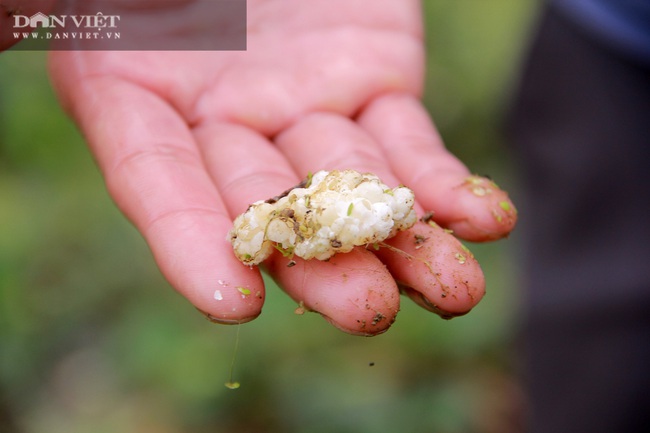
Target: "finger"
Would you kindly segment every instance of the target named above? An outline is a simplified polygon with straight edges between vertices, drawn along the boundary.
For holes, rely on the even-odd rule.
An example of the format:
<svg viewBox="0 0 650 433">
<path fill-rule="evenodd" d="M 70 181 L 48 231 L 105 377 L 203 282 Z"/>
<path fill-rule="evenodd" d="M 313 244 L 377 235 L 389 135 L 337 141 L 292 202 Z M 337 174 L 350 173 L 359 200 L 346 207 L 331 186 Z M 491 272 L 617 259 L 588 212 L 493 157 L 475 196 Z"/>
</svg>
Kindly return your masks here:
<svg viewBox="0 0 650 433">
<path fill-rule="evenodd" d="M 145 237 L 162 272 L 171 284 L 200 310 L 225 323 L 249 321 L 260 313 L 264 295 L 262 278 L 259 273 L 244 266 L 235 259 L 226 237 L 231 222 L 224 206 L 201 161 L 200 156 L 187 126 L 166 103 L 144 89 L 109 78 L 95 78 L 82 81 L 80 86 L 59 89 L 67 94 L 70 106 L 86 136 L 105 178 L 110 193 L 117 204 Z"/>
<path fill-rule="evenodd" d="M 399 298 L 396 284 L 376 257 L 367 251 L 360 251 L 350 255 L 337 256 L 328 261 L 294 259 L 296 266 L 288 266 L 289 260 L 278 254 L 271 256 L 265 263 L 271 275 L 292 298 L 309 310 L 317 311 L 337 327 L 350 333 L 369 335 L 383 332 L 393 322 L 399 308 Z M 201 145 L 206 163 L 217 185 L 232 216 L 242 212 L 253 202 L 270 198 L 297 184 L 299 179 L 285 157 L 264 137 L 244 127 L 224 124 L 206 124 L 196 128 L 195 134 Z"/>
<path fill-rule="evenodd" d="M 390 247 L 379 248 L 376 253 L 386 265 L 404 292 L 419 305 L 446 318 L 467 314 L 482 298 L 485 292 L 485 281 L 481 268 L 471 252 L 454 237 L 437 225 L 418 222 L 411 229 L 401 232 L 386 242 Z"/>
<path fill-rule="evenodd" d="M 205 123 L 194 128 L 193 133 L 200 147 L 207 169 L 222 197 L 232 219 L 246 210 L 251 203 L 271 198 L 298 184 L 301 180 L 280 152 L 263 136 L 243 126 L 223 123 Z"/>
<path fill-rule="evenodd" d="M 346 117 L 328 113 L 313 113 L 303 117 L 296 123 L 275 138 L 275 144 L 301 176 L 323 169 L 352 169 L 362 172 L 370 172 L 380 177 L 382 181 L 391 186 L 397 186 L 398 182 L 388 167 L 381 151 L 373 140 L 352 121 Z M 345 255 L 336 259 L 349 264 L 350 270 L 345 273 L 349 276 L 352 269 L 359 279 L 347 278 L 346 291 L 339 291 L 345 299 L 370 299 L 369 309 L 355 301 L 348 304 L 357 306 L 356 311 L 350 310 L 343 317 L 347 317 L 348 327 L 356 325 L 358 333 L 366 333 L 370 330 L 376 333 L 386 329 L 378 329 L 377 325 L 388 327 L 392 322 L 399 308 L 399 298 L 396 294 L 396 286 L 394 280 L 383 264 L 368 251 L 361 248 L 353 255 Z M 374 324 L 372 329 L 358 327 L 374 321 L 370 315 L 377 311 L 386 316 L 389 320 Z M 364 296 L 358 296 L 359 291 L 368 293 Z M 340 328 L 343 320 L 339 319 Z"/>
<path fill-rule="evenodd" d="M 437 225 L 420 223 L 411 229 L 399 234 L 394 238 L 385 242 L 393 248 L 380 248 L 377 254 L 395 279 L 403 286 L 405 291 L 420 305 L 445 317 L 465 314 L 482 298 L 485 284 L 482 272 L 476 260 L 464 250 L 460 242 Z M 357 170 L 373 172 L 394 185 L 398 183 L 397 179 L 392 173 L 381 149 L 372 138 L 352 121 L 329 114 L 313 114 L 303 119 L 275 139 L 278 146 L 297 167 L 307 167 L 308 171 L 323 168 L 353 168 Z"/>
<path fill-rule="evenodd" d="M 276 137 L 275 141 L 277 146 L 286 156 L 296 171 L 302 176 L 322 170 L 340 170 L 351 169 L 364 173 L 371 173 L 379 177 L 382 182 L 392 187 L 399 186 L 400 182 L 391 169 L 382 149 L 376 141 L 353 121 L 348 118 L 329 113 L 313 113 L 305 117 Z M 415 207 L 416 211 L 422 213 L 420 206 L 416 203 Z"/>
<path fill-rule="evenodd" d="M 368 172 L 377 175 L 383 182 L 392 187 L 396 186 L 400 183 L 392 172 L 381 148 L 373 138 L 349 118 L 331 113 L 322 112 L 306 115 L 292 126 L 276 137 L 275 143 L 298 173 L 302 176 L 322 170 L 338 170 L 353 169 L 360 172 Z"/>
<path fill-rule="evenodd" d="M 385 332 L 393 323 L 399 310 L 399 290 L 392 276 L 387 272 L 377 257 L 365 249 L 357 248 L 348 253 L 335 255 L 326 262 L 315 260 L 295 260 L 295 266 L 287 267 L 287 260 L 277 254 L 264 264 L 280 286 L 285 287 L 290 296 L 307 310 L 317 311 L 327 320 L 339 329 L 354 335 L 372 336 Z"/>
<path fill-rule="evenodd" d="M 517 218 L 515 208 L 505 192 L 490 180 L 476 176 L 472 176 L 466 167 L 446 150 L 435 128 L 420 102 L 410 95 L 392 94 L 375 99 L 361 114 L 358 121 L 381 145 L 392 170 L 403 183 L 413 189 L 419 203 L 426 209 L 434 212 L 434 219 L 443 226 L 452 229 L 457 236 L 474 241 L 492 240 L 507 236 L 514 227 Z"/>
</svg>

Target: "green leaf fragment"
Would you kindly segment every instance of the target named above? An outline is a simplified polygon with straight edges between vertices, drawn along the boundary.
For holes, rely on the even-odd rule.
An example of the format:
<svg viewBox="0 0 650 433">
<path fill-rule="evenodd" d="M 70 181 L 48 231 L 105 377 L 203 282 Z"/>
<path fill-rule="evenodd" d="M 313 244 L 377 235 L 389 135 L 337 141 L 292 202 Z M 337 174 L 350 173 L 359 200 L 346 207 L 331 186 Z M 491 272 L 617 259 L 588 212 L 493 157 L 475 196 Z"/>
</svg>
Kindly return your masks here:
<svg viewBox="0 0 650 433">
<path fill-rule="evenodd" d="M 511 206 L 509 202 L 505 201 L 501 201 L 499 204 L 500 208 L 505 211 L 509 211 L 511 210 Z"/>
<path fill-rule="evenodd" d="M 228 389 L 233 389 L 231 390 L 237 389 L 240 387 L 240 383 L 238 382 L 226 382 L 225 385 Z"/>
<path fill-rule="evenodd" d="M 294 246 L 290 246 L 286 248 L 282 247 L 281 245 L 275 244 L 274 245 L 274 246 L 277 250 L 281 252 L 281 253 L 285 258 L 289 258 L 293 257 L 294 250 Z"/>
<path fill-rule="evenodd" d="M 250 290 L 243 287 L 237 287 L 237 290 L 241 293 L 246 296 L 251 294 L 251 292 Z"/>
<path fill-rule="evenodd" d="M 461 247 L 464 252 L 469 256 L 469 258 L 473 259 L 474 257 L 473 253 L 470 250 L 466 245 L 462 244 L 461 243 Z"/>
<path fill-rule="evenodd" d="M 347 210 L 347 216 L 351 216 L 353 211 L 354 205 L 354 203 L 350 203 L 350 204 Z"/>
<path fill-rule="evenodd" d="M 309 172 L 307 175 L 306 181 L 305 184 L 305 188 L 309 188 L 311 186 L 313 178 L 313 173 Z"/>
</svg>

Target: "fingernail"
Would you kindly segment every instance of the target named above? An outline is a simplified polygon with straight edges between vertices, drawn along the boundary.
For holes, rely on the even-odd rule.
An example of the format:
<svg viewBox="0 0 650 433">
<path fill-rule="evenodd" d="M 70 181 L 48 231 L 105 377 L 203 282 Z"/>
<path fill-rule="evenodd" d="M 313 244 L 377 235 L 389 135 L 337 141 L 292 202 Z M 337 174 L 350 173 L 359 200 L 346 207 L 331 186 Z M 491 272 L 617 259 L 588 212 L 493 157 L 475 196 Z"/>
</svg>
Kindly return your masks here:
<svg viewBox="0 0 650 433">
<path fill-rule="evenodd" d="M 375 328 L 366 327 L 366 325 L 362 320 L 357 321 L 361 324 L 359 328 L 350 328 L 343 326 L 339 323 L 333 320 L 329 316 L 319 313 L 325 320 L 337 329 L 346 333 L 354 336 L 371 337 L 379 335 L 387 332 L 390 327 L 394 322 L 395 318 L 392 319 L 390 323 L 386 326 L 382 328 L 375 329 Z"/>
<path fill-rule="evenodd" d="M 419 304 L 428 310 L 436 314 L 442 318 L 442 319 L 449 320 L 455 317 L 461 316 L 467 313 L 451 313 L 447 311 L 443 310 L 438 306 L 432 302 L 426 297 L 420 293 L 419 298 L 421 302 Z"/>
<path fill-rule="evenodd" d="M 232 319 L 218 318 L 197 308 L 200 313 L 205 316 L 206 319 L 213 323 L 227 325 L 233 325 L 246 323 L 251 321 L 255 319 L 258 315 L 250 317 L 238 319 Z"/>
<path fill-rule="evenodd" d="M 399 284 L 399 288 L 401 292 L 409 297 L 413 301 L 421 307 L 440 316 L 442 319 L 449 320 L 455 317 L 461 316 L 466 314 L 466 312 L 460 313 L 454 313 L 446 311 L 442 309 L 437 305 L 430 300 L 423 294 L 415 290 L 409 286 L 403 284 Z"/>
</svg>

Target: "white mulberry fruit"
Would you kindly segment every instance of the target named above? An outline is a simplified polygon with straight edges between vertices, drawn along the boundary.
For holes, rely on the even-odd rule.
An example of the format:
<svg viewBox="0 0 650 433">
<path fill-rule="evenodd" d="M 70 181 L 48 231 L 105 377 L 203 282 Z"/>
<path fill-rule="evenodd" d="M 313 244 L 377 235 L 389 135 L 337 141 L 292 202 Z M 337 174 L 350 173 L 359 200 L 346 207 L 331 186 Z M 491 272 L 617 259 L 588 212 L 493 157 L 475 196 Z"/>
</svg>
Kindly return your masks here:
<svg viewBox="0 0 650 433">
<path fill-rule="evenodd" d="M 257 265 L 266 259 L 275 247 L 288 257 L 296 256 L 306 259 L 326 260 L 335 254 L 349 252 L 356 246 L 374 244 L 394 236 L 398 231 L 410 228 L 418 220 L 414 208 L 414 193 L 404 186 L 391 189 L 376 176 L 368 173 L 363 174 L 352 170 L 318 172 L 296 187 L 272 199 L 255 202 L 242 214 L 237 217 L 228 235 L 237 258 L 247 265 Z"/>
</svg>

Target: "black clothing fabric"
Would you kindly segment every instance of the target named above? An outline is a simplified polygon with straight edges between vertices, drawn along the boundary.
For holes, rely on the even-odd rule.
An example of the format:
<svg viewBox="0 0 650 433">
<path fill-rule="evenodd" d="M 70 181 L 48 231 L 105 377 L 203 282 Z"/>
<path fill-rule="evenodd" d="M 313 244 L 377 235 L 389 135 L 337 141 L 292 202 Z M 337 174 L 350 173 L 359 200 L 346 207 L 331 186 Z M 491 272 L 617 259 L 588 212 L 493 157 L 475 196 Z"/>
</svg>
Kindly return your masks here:
<svg viewBox="0 0 650 433">
<path fill-rule="evenodd" d="M 509 122 L 511 137 L 523 180 L 523 202 L 519 203 L 521 225 L 519 229 L 525 238 L 525 324 L 522 338 L 530 403 L 529 432 L 613 433 L 646 431 L 650 421 L 650 245 L 650 68 L 598 42 L 565 17 L 548 7 L 544 14 L 522 75 L 519 92 Z"/>
</svg>

